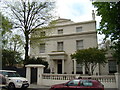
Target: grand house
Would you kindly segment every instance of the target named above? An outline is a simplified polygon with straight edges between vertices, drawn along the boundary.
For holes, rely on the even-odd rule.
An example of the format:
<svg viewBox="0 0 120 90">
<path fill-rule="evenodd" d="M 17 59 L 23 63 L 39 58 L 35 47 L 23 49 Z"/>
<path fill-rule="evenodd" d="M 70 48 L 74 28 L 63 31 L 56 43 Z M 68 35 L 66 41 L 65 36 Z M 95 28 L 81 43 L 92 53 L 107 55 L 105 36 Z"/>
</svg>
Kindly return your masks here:
<svg viewBox="0 0 120 90">
<path fill-rule="evenodd" d="M 96 22 L 94 19 L 89 21 L 79 22 L 75 23 L 69 19 L 67 19 L 60 18 L 56 20 L 55 26 L 52 27 L 54 28 L 46 28 L 43 30 L 39 29 L 34 33 L 33 33 L 31 37 L 30 50 L 30 56 L 33 57 L 40 57 L 45 60 L 48 61 L 49 65 L 50 72 L 52 73 L 56 73 L 60 74 L 65 73 L 69 74 L 76 73 L 85 74 L 86 72 L 85 66 L 80 64 L 78 64 L 77 65 L 76 60 L 71 59 L 71 54 L 75 53 L 76 50 L 81 49 L 85 49 L 91 47 L 96 47 L 98 46 L 97 37 L 96 26 Z M 114 73 L 116 70 L 116 63 L 109 55 L 107 64 L 103 66 L 98 64 L 94 72 L 94 74 L 107 74 Z M 43 38 L 40 36 L 48 36 L 44 38 Z"/>
</svg>

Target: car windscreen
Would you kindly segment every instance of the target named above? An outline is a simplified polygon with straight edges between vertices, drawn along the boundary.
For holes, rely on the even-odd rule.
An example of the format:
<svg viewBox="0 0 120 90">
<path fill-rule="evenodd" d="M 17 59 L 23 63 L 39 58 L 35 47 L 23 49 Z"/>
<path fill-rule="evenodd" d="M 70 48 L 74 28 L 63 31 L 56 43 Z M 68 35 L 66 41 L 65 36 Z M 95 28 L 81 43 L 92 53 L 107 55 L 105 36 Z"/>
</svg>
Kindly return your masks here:
<svg viewBox="0 0 120 90">
<path fill-rule="evenodd" d="M 16 72 L 7 72 L 3 74 L 8 75 L 8 77 L 20 77 L 20 75 Z"/>
<path fill-rule="evenodd" d="M 8 72 L 8 77 L 20 77 L 20 75 L 18 73 L 14 72 Z"/>
</svg>

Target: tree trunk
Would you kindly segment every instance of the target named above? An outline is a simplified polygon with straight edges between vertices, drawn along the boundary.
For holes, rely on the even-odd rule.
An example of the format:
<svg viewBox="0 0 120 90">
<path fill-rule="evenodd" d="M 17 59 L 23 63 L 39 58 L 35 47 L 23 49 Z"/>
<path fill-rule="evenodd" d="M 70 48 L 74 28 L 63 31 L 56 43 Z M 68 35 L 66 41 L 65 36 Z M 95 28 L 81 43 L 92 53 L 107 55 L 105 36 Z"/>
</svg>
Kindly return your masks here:
<svg viewBox="0 0 120 90">
<path fill-rule="evenodd" d="M 29 53 L 29 35 L 26 31 L 25 36 L 25 65 L 26 63 L 26 62 L 29 58 L 28 51 Z"/>
</svg>

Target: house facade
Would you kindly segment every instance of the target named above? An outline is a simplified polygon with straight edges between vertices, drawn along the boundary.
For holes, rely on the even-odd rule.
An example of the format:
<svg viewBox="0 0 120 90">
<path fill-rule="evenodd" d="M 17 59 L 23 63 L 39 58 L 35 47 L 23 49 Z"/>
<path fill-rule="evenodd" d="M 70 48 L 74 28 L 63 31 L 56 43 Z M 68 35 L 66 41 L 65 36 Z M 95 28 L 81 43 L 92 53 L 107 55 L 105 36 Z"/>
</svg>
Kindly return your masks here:
<svg viewBox="0 0 120 90">
<path fill-rule="evenodd" d="M 80 64 L 77 64 L 76 61 L 71 58 L 71 54 L 76 53 L 74 52 L 80 49 L 84 49 L 92 47 L 96 47 L 98 46 L 97 39 L 96 25 L 96 21 L 94 20 L 86 21 L 82 22 L 78 22 L 76 23 L 68 19 L 58 18 L 60 19 L 57 19 L 54 27 L 52 28 L 46 28 L 43 30 L 37 30 L 36 33 L 32 34 L 31 38 L 30 49 L 30 56 L 33 57 L 39 57 L 47 61 L 48 61 L 49 65 L 50 72 L 53 73 L 59 74 L 63 74 L 65 73 L 70 74 L 74 73 L 74 74 L 78 73 L 81 74 L 85 74 L 86 72 L 85 66 Z M 104 66 L 98 64 L 94 72 L 94 74 L 109 74 L 109 69 L 111 66 L 108 65 L 108 63 Z M 44 38 L 43 38 L 40 36 L 48 36 Z M 114 66 L 112 66 L 112 68 L 116 69 L 114 64 Z"/>
</svg>

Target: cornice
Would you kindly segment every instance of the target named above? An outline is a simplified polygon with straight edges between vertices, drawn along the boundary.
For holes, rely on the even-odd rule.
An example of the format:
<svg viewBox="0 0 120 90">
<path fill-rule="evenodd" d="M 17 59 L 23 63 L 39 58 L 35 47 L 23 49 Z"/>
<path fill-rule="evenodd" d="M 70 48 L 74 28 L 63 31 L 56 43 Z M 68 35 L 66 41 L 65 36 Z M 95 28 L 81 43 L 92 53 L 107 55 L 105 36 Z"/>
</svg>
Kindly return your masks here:
<svg viewBox="0 0 120 90">
<path fill-rule="evenodd" d="M 63 37 L 72 36 L 85 35 L 97 33 L 97 31 L 88 31 L 86 32 L 74 33 L 67 34 L 57 35 L 50 36 L 46 36 L 46 38 L 56 38 Z M 32 37 L 32 39 L 39 39 L 39 37 Z"/>
</svg>

